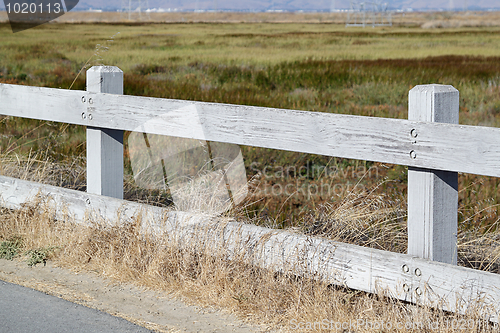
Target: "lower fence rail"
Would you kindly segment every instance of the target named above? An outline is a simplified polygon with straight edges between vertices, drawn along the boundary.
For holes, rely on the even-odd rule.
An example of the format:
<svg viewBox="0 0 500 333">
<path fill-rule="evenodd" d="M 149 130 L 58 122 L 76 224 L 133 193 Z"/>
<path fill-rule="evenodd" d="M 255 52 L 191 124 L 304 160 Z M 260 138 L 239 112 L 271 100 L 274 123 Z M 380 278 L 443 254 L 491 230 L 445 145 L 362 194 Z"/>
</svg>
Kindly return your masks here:
<svg viewBox="0 0 500 333">
<path fill-rule="evenodd" d="M 325 282 L 371 293 L 375 293 L 414 303 L 463 314 L 473 313 L 486 320 L 498 323 L 500 311 L 500 275 L 419 258 L 413 256 L 374 249 L 307 236 L 287 231 L 277 230 L 241 223 L 227 218 L 175 211 L 167 209 L 38 183 L 0 176 L 1 206 L 15 210 L 38 197 L 43 198 L 52 209 L 55 218 L 83 224 L 99 223 L 118 224 L 131 219 L 140 219 L 142 232 L 146 234 L 196 240 L 201 242 L 229 258 L 238 255 L 242 249 L 256 266 L 285 273 L 314 278 Z M 200 238 L 200 229 L 204 237 Z"/>
</svg>

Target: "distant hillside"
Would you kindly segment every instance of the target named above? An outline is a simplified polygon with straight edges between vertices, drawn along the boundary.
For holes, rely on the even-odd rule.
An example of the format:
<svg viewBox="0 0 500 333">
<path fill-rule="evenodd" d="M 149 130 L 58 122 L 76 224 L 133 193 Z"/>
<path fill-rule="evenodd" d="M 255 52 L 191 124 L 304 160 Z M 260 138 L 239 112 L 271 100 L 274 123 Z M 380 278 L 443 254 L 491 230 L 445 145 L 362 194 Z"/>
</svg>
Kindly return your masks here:
<svg viewBox="0 0 500 333">
<path fill-rule="evenodd" d="M 149 8 L 159 8 L 182 11 L 207 10 L 260 11 L 277 10 L 292 11 L 325 11 L 347 9 L 351 8 L 349 0 L 319 0 L 315 1 L 297 0 L 249 0 L 245 1 L 215 0 L 149 0 Z M 416 10 L 449 10 L 452 2 L 454 10 L 462 10 L 466 5 L 469 10 L 481 10 L 496 9 L 500 10 L 500 0 L 385 0 L 381 0 L 388 3 L 390 8 L 396 10 L 401 9 L 406 10 L 410 8 Z M 75 10 L 86 10 L 90 8 L 108 10 L 116 10 L 121 8 L 122 4 L 122 0 L 109 0 L 105 2 L 98 0 L 81 0 L 79 4 L 75 7 Z M 3 2 L 0 2 L 0 8 L 4 8 Z"/>
</svg>

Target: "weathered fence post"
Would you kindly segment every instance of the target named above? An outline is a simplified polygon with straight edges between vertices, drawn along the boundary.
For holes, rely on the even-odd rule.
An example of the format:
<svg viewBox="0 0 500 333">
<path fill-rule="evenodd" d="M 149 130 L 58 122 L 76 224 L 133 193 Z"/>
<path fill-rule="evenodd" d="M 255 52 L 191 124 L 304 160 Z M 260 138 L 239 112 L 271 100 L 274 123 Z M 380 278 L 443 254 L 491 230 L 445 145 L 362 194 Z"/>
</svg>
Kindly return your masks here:
<svg viewBox="0 0 500 333">
<path fill-rule="evenodd" d="M 87 127 L 87 192 L 102 195 L 123 199 L 123 139 L 124 131 L 93 127 Z M 112 66 L 97 66 L 90 68 L 87 72 L 87 91 L 99 93 L 123 94 L 123 73 L 119 68 Z"/>
<path fill-rule="evenodd" d="M 458 174 L 454 172 L 409 167 L 408 174 L 408 254 L 441 262 L 452 264 L 457 264 L 458 178 Z M 459 120 L 459 92 L 453 86 L 435 85 L 423 85 L 414 87 L 409 93 L 409 120 L 419 121 L 449 123 L 458 124 Z M 415 133 L 410 134 L 417 143 L 420 137 L 424 137 L 425 133 Z"/>
</svg>

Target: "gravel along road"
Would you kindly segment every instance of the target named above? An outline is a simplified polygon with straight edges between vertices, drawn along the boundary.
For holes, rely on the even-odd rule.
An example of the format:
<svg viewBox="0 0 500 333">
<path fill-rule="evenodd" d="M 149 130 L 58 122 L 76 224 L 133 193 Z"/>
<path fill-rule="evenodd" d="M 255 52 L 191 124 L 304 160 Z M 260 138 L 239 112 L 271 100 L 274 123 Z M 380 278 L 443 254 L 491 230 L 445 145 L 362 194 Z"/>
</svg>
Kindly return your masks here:
<svg viewBox="0 0 500 333">
<path fill-rule="evenodd" d="M 143 289 L 131 284 L 118 283 L 91 272 L 75 272 L 55 266 L 49 260 L 46 266 L 40 265 L 29 268 L 25 261 L 18 260 L 10 261 L 0 258 L 0 333 L 81 332 L 161 332 L 239 333 L 269 332 L 266 327 L 247 325 L 233 315 L 214 309 L 188 305 L 162 292 Z"/>
</svg>

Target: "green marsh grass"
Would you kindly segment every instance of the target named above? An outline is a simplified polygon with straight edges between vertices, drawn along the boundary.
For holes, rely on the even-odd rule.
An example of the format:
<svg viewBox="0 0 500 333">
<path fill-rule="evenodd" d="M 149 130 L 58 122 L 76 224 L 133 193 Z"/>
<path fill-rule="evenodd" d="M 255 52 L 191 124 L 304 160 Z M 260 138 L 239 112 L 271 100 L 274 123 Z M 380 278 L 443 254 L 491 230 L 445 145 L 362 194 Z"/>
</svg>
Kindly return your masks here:
<svg viewBox="0 0 500 333">
<path fill-rule="evenodd" d="M 500 46 L 500 35 L 496 27 L 445 29 L 438 30 L 402 27 L 366 29 L 345 28 L 334 24 L 262 24 L 156 24 L 134 25 L 112 24 L 52 24 L 12 35 L 6 25 L 0 25 L 0 82 L 62 88 L 85 89 L 85 75 L 77 75 L 83 67 L 100 64 L 116 65 L 125 71 L 125 94 L 327 112 L 396 118 L 407 118 L 407 92 L 417 84 L 437 83 L 454 85 L 461 93 L 460 124 L 500 126 L 500 58 L 495 57 Z M 83 168 L 85 131 L 81 127 L 8 117 L 0 123 L 2 134 L 0 145 L 3 153 L 15 149 L 17 153 L 26 156 L 36 151 L 43 151 L 51 161 L 77 162 Z M 498 179 L 460 174 L 460 222 L 471 227 L 486 228 L 497 220 Z M 269 218 L 282 226 L 295 225 L 300 217 L 331 198 L 321 197 L 310 200 L 299 193 L 291 197 L 282 195 L 258 197 L 247 207 L 249 215 Z M 257 176 L 252 163 L 274 167 L 339 166 L 358 169 L 359 162 L 340 159 L 249 147 L 242 147 L 249 177 Z M 388 178 L 380 190 L 396 197 L 405 193 L 405 167 L 374 164 L 379 169 L 378 177 L 364 177 L 361 182 L 368 187 Z M 265 188 L 297 179 L 287 180 L 264 178 L 260 185 Z M 334 181 L 351 186 L 360 180 L 356 177 L 347 176 Z M 127 185 L 131 192 L 130 198 L 138 198 L 140 190 Z M 302 179 L 300 183 L 321 183 L 324 179 Z M 109 47 L 105 52 L 95 53 L 100 46 Z M 157 192 L 158 197 L 168 201 L 168 196 Z"/>
</svg>

